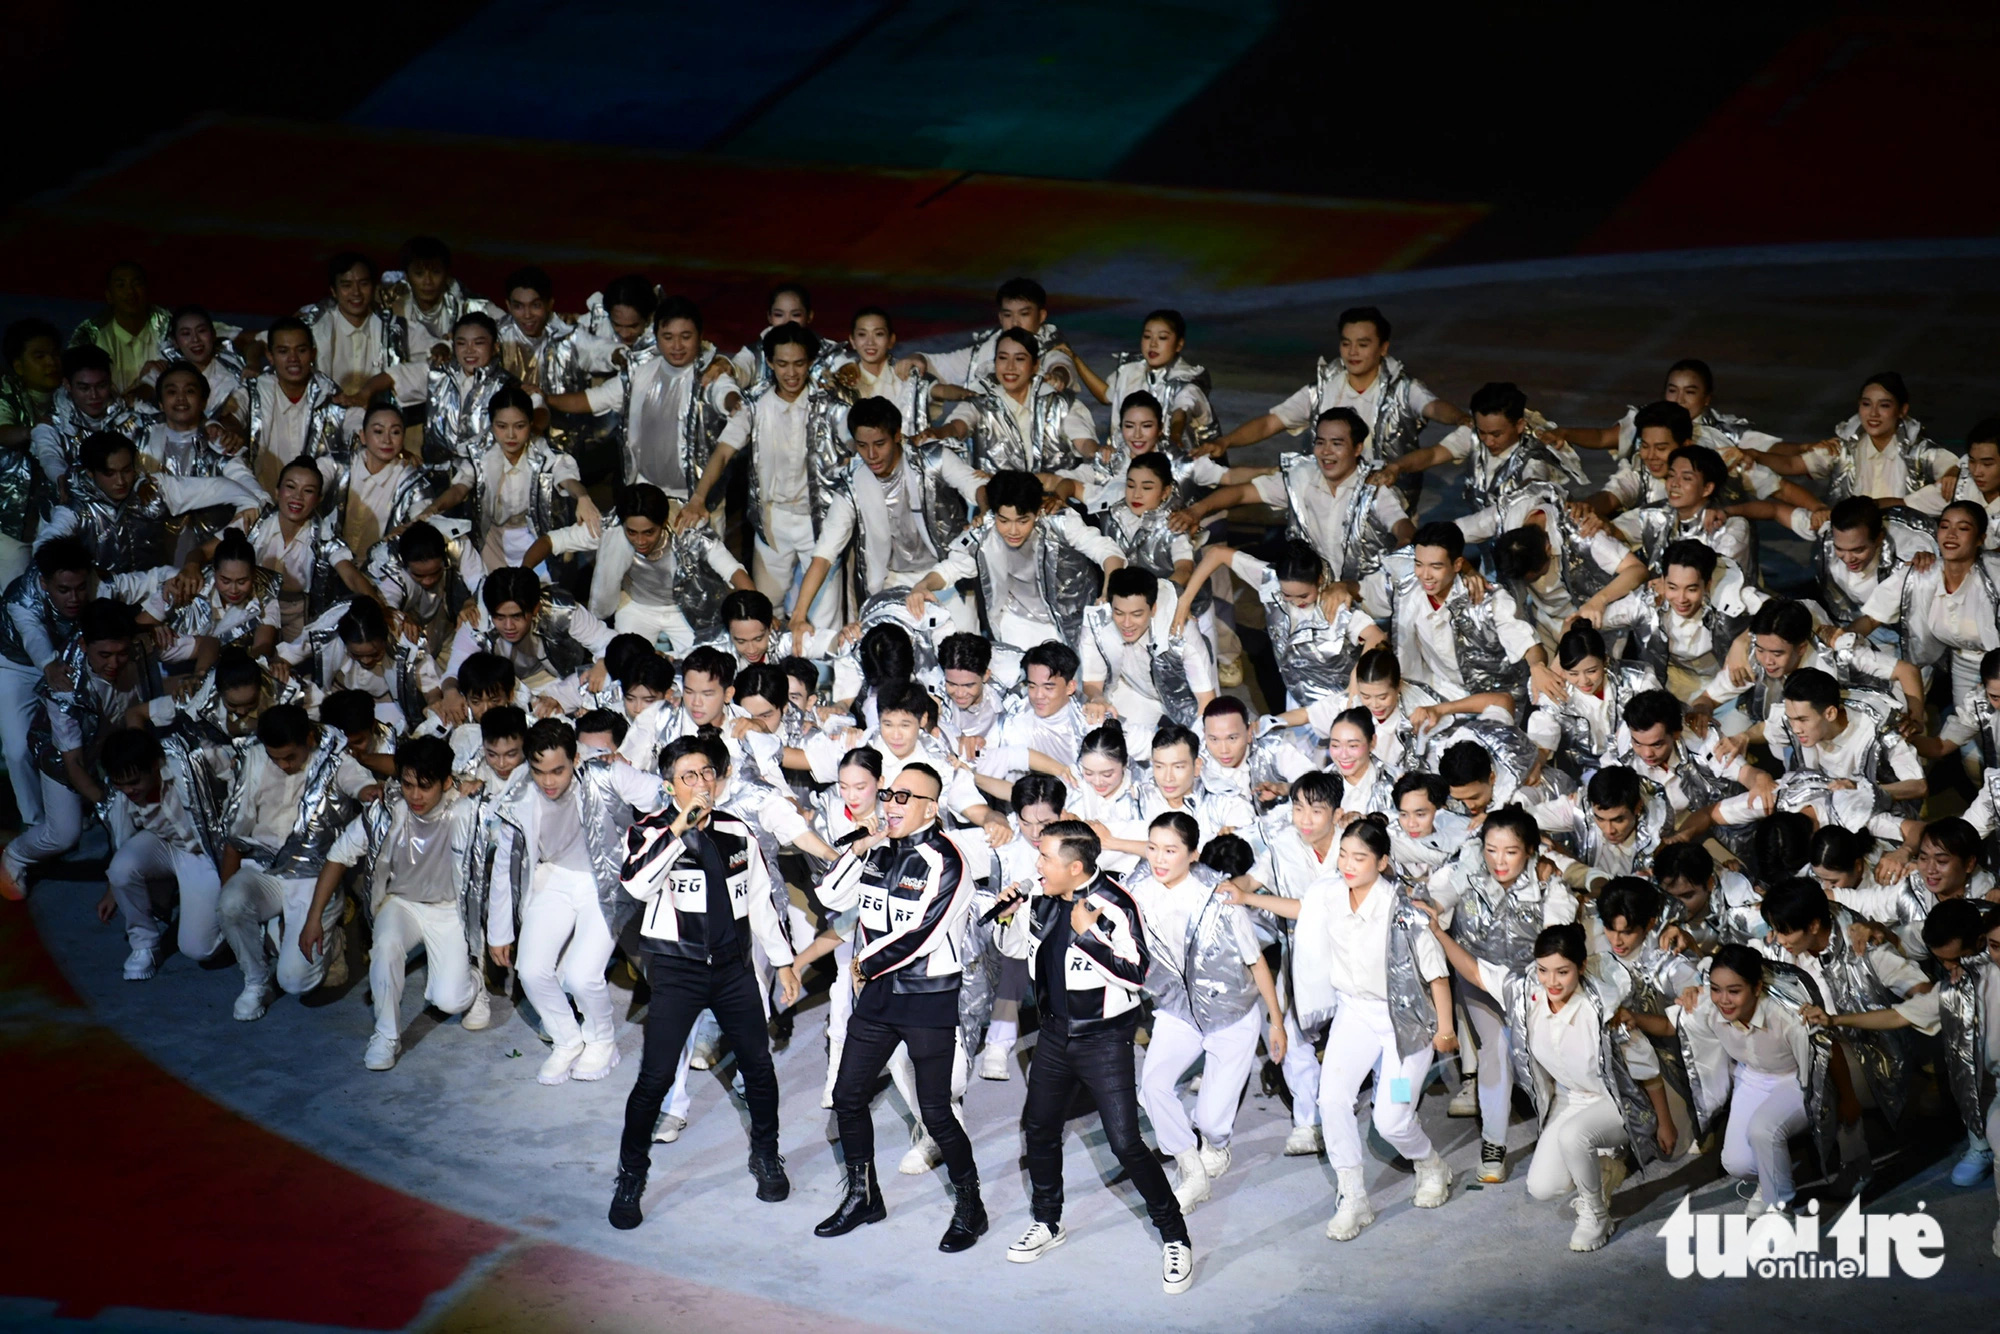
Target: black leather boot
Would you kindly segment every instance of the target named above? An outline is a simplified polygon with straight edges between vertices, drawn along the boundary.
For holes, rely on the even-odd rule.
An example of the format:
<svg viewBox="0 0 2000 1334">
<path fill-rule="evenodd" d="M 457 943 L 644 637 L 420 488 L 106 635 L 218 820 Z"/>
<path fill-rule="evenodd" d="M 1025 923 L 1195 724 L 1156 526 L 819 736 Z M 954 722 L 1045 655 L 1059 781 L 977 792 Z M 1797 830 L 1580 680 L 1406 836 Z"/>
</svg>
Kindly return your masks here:
<svg viewBox="0 0 2000 1334">
<path fill-rule="evenodd" d="M 756 1199 L 765 1202 L 780 1202 L 789 1197 L 790 1185 L 783 1159 L 773 1146 L 766 1148 L 753 1147 L 749 1160 L 749 1170 L 757 1181 Z"/>
<path fill-rule="evenodd" d="M 815 1227 L 815 1236 L 828 1237 L 841 1236 L 864 1224 L 871 1224 L 886 1219 L 886 1208 L 876 1180 L 873 1163 L 864 1161 L 847 1165 L 846 1194 L 834 1213 Z"/>
<path fill-rule="evenodd" d="M 939 1244 L 940 1252 L 955 1253 L 969 1249 L 988 1229 L 988 1219 L 981 1197 L 977 1175 L 973 1174 L 962 1180 L 953 1180 L 952 1185 L 956 1202 L 952 1220 Z"/>
<path fill-rule="evenodd" d="M 612 1226 L 620 1230 L 631 1230 L 637 1228 L 643 1220 L 641 1202 L 647 1179 L 644 1174 L 634 1173 L 621 1169 L 617 1177 L 608 1217 Z"/>
</svg>

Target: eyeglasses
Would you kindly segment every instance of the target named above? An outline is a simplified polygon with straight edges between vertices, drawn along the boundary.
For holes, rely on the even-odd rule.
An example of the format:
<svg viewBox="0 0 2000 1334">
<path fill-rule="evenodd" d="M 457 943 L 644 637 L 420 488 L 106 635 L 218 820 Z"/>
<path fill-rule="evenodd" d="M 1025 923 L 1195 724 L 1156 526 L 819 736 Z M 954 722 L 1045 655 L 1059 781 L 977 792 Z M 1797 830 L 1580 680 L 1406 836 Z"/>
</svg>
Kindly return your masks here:
<svg viewBox="0 0 2000 1334">
<path fill-rule="evenodd" d="M 912 800 L 929 801 L 934 801 L 934 798 L 903 789 L 893 789 L 883 793 L 882 798 L 885 803 L 893 805 L 908 805 Z"/>
<path fill-rule="evenodd" d="M 697 781 L 712 782 L 717 778 L 717 771 L 711 767 L 704 767 L 693 771 L 681 771 L 675 776 L 676 780 L 684 783 Z"/>
</svg>

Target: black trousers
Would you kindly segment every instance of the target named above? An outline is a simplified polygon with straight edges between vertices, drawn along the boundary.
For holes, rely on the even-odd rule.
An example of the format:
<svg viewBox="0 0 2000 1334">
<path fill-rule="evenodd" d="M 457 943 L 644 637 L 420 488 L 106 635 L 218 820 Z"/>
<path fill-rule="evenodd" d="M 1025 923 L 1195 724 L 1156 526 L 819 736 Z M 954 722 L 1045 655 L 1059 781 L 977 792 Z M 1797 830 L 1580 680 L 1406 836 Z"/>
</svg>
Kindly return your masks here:
<svg viewBox="0 0 2000 1334">
<path fill-rule="evenodd" d="M 677 958 L 652 951 L 648 960 L 648 979 L 651 990 L 640 1071 L 628 1099 L 620 1148 L 620 1169 L 643 1174 L 649 1170 L 653 1131 L 689 1034 L 703 1009 L 713 1012 L 734 1049 L 749 1111 L 751 1149 L 777 1149 L 779 1090 L 769 1047 L 766 1015 L 755 974 L 746 958 L 709 962 Z"/>
<path fill-rule="evenodd" d="M 875 1136 L 869 1096 L 898 1044 L 906 1044 L 914 1066 L 919 1112 L 926 1131 L 937 1144 L 953 1182 L 975 1177 L 977 1169 L 969 1137 L 951 1109 L 951 1074 L 956 1038 L 956 1029 L 899 1026 L 854 1015 L 849 1021 L 833 1096 L 843 1155 L 849 1166 L 874 1160 Z"/>
<path fill-rule="evenodd" d="M 1088 1090 L 1097 1105 L 1109 1145 L 1146 1202 L 1149 1215 L 1164 1241 L 1189 1241 L 1184 1216 L 1161 1167 L 1139 1130 L 1133 1038 L 1126 1032 L 1071 1037 L 1042 1028 L 1030 1068 L 1022 1121 L 1034 1219 L 1051 1225 L 1060 1221 L 1063 1202 L 1062 1136 L 1073 1094 L 1079 1086 Z"/>
</svg>

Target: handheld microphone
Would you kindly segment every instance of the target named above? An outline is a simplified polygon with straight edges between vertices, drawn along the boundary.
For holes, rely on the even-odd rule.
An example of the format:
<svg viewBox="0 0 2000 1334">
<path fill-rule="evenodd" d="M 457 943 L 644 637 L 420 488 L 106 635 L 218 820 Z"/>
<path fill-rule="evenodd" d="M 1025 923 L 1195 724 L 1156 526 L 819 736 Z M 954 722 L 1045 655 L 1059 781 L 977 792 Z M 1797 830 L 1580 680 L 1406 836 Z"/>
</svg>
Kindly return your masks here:
<svg viewBox="0 0 2000 1334">
<path fill-rule="evenodd" d="M 837 848 L 845 848 L 869 836 L 871 831 L 864 827 L 859 827 L 833 841 L 833 846 Z"/>
<path fill-rule="evenodd" d="M 990 925 L 1008 912 L 1027 901 L 1027 894 L 1013 894 L 1010 889 L 993 906 L 979 918 L 979 925 Z"/>
</svg>

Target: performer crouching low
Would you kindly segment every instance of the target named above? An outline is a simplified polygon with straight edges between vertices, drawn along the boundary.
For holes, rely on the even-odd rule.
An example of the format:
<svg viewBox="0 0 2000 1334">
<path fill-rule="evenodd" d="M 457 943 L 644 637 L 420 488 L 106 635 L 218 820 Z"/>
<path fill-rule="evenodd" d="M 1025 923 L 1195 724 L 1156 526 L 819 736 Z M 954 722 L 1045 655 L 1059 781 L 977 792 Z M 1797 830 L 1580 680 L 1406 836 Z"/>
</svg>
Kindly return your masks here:
<svg viewBox="0 0 2000 1334">
<path fill-rule="evenodd" d="M 875 1085 L 899 1043 L 907 1046 L 913 1064 L 919 1113 L 948 1170 L 957 1206 L 938 1248 L 950 1254 L 969 1249 L 988 1228 L 971 1141 L 952 1109 L 952 1072 L 957 1036 L 967 914 L 973 901 L 974 879 L 963 851 L 937 822 L 943 778 L 926 763 L 906 765 L 883 791 L 884 827 L 853 844 L 818 890 L 820 902 L 832 914 L 858 907 L 851 977 L 834 983 L 854 987 L 855 998 L 832 1095 L 848 1180 L 841 1205 L 815 1228 L 816 1236 L 835 1237 L 887 1217 L 874 1166 L 874 1128 L 869 1106 Z"/>
</svg>

